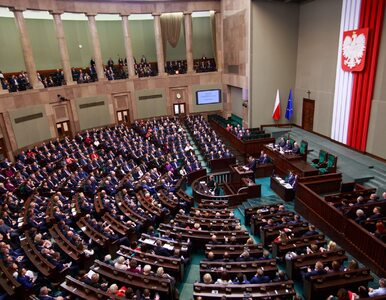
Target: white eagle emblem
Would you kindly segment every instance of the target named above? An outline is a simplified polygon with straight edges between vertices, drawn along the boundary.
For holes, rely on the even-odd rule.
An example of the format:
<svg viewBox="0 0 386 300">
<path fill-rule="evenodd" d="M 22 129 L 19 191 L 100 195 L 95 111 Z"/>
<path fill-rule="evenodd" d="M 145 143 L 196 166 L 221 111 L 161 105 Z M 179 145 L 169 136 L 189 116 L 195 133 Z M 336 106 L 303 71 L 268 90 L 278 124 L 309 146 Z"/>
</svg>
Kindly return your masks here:
<svg viewBox="0 0 386 300">
<path fill-rule="evenodd" d="M 344 39 L 343 46 L 344 65 L 348 66 L 351 69 L 360 64 L 364 54 L 364 52 L 366 48 L 366 38 L 364 34 L 362 33 L 358 35 L 354 32 L 353 31 L 352 37 L 348 36 Z"/>
</svg>

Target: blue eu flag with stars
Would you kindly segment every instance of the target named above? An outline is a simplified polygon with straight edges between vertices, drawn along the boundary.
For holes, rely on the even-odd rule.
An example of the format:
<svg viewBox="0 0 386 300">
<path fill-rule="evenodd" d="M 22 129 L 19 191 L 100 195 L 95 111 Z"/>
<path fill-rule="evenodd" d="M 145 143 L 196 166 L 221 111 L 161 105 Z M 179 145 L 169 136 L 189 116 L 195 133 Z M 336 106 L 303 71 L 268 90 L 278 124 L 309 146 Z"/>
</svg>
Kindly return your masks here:
<svg viewBox="0 0 386 300">
<path fill-rule="evenodd" d="M 291 116 L 292 118 L 293 112 L 293 104 L 292 89 L 290 89 L 289 97 L 288 99 L 287 106 L 286 110 L 285 117 L 287 120 L 290 120 Z"/>
</svg>

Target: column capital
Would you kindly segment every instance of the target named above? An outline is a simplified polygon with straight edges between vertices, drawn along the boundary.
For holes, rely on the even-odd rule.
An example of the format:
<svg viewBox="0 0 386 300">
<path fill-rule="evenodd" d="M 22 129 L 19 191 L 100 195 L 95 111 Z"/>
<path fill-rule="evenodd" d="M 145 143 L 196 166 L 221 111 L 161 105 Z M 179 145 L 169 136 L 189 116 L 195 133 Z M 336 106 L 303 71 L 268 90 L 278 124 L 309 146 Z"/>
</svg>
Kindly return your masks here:
<svg viewBox="0 0 386 300">
<path fill-rule="evenodd" d="M 132 14 L 128 13 L 120 13 L 120 17 L 123 18 L 127 18 Z"/>
<path fill-rule="evenodd" d="M 52 10 L 48 12 L 52 15 L 61 15 L 65 12 L 64 11 L 56 10 Z"/>
<path fill-rule="evenodd" d="M 18 6 L 14 6 L 16 7 L 9 7 L 9 10 L 13 12 L 22 12 L 26 10 L 26 8 L 24 7 Z"/>
<path fill-rule="evenodd" d="M 88 12 L 84 14 L 87 15 L 85 16 L 89 18 L 90 17 L 94 17 L 98 14 L 96 13 Z"/>
<path fill-rule="evenodd" d="M 192 12 L 190 11 L 185 11 L 184 10 L 183 15 L 192 15 Z"/>
<path fill-rule="evenodd" d="M 151 14 L 153 15 L 151 16 L 155 17 L 159 16 L 160 18 L 161 14 L 161 13 L 156 12 Z"/>
</svg>

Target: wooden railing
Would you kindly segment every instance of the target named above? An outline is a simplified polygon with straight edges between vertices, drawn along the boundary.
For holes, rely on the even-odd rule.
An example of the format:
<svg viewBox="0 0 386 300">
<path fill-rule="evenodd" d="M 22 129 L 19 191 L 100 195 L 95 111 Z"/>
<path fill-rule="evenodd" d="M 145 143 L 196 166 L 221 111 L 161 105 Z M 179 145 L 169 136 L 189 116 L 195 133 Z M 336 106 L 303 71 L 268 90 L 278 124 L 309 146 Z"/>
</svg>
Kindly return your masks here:
<svg viewBox="0 0 386 300">
<path fill-rule="evenodd" d="M 196 179 L 192 184 L 193 196 L 196 201 L 198 201 L 201 199 L 216 200 L 227 201 L 229 207 L 235 206 L 247 200 L 248 195 L 246 192 L 238 193 L 235 190 L 233 194 L 223 195 L 212 195 L 202 190 L 200 182 L 208 182 L 208 174 L 207 176 L 203 176 Z M 225 172 L 213 173 L 214 179 L 220 186 L 224 186 L 230 183 L 231 179 L 231 172 L 227 171 Z"/>
<path fill-rule="evenodd" d="M 313 190 L 314 187 L 307 182 L 299 182 L 296 194 L 295 207 L 296 211 L 303 215 L 307 219 L 318 227 L 348 251 L 368 266 L 377 274 L 381 276 L 386 276 L 386 245 L 382 241 L 378 239 L 361 226 L 345 216 L 338 209 L 331 205 L 320 196 Z"/>
<path fill-rule="evenodd" d="M 245 155 L 259 155 L 265 144 L 275 143 L 275 139 L 271 137 L 269 138 L 262 138 L 254 140 L 243 141 L 239 139 L 233 134 L 227 131 L 226 129 L 216 122 L 211 119 L 209 122 L 213 129 L 214 129 L 223 136 L 227 138 L 227 139 L 236 150 Z"/>
</svg>

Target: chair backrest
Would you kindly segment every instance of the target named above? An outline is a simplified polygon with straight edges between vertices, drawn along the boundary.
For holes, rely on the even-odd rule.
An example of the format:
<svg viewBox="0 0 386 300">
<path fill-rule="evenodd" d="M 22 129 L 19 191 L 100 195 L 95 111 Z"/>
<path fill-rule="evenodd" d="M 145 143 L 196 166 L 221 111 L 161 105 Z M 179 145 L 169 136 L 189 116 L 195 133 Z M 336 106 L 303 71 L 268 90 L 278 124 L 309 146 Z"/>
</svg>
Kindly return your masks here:
<svg viewBox="0 0 386 300">
<path fill-rule="evenodd" d="M 300 146 L 300 152 L 301 154 L 305 154 L 307 153 L 308 143 L 302 140 Z"/>
<path fill-rule="evenodd" d="M 327 167 L 331 168 L 334 167 L 335 163 L 335 158 L 337 157 L 333 156 L 335 155 L 329 154 L 328 155 Z"/>
<path fill-rule="evenodd" d="M 321 149 L 319 153 L 319 162 L 322 163 L 326 161 L 327 156 L 327 152 Z"/>
</svg>

